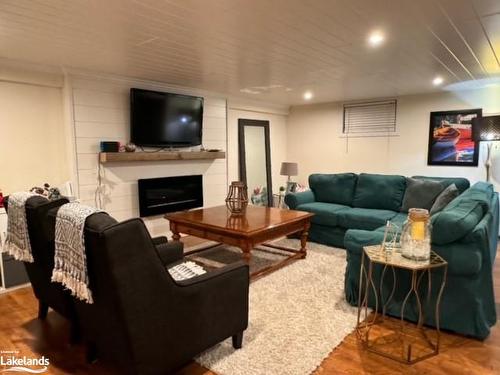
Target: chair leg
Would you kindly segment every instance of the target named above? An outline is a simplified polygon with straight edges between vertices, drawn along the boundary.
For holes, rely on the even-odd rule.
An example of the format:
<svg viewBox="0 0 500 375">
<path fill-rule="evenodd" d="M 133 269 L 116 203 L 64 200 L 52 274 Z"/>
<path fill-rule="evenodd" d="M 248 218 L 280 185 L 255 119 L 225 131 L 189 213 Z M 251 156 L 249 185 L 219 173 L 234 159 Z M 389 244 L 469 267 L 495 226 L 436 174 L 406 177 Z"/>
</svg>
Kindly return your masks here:
<svg viewBox="0 0 500 375">
<path fill-rule="evenodd" d="M 97 349 L 95 344 L 93 343 L 88 342 L 86 346 L 86 361 L 88 364 L 92 364 L 96 362 L 97 360 Z"/>
<path fill-rule="evenodd" d="M 47 316 L 49 307 L 48 304 L 45 303 L 41 301 L 39 301 L 39 307 L 38 314 L 38 318 L 42 320 L 45 320 Z"/>
<path fill-rule="evenodd" d="M 243 331 L 238 333 L 237 334 L 232 336 L 232 344 L 234 348 L 235 349 L 239 349 L 242 347 L 243 337 Z"/>
</svg>

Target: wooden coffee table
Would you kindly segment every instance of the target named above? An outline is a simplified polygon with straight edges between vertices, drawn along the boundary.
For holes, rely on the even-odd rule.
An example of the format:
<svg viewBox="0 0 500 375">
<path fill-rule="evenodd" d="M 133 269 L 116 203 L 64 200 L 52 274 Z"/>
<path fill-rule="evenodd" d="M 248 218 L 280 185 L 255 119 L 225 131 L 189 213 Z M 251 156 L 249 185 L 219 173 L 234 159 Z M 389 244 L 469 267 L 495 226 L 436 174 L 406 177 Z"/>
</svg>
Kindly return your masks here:
<svg viewBox="0 0 500 375">
<path fill-rule="evenodd" d="M 180 212 L 165 215 L 165 219 L 169 220 L 174 242 L 179 240 L 182 233 L 218 242 L 218 244 L 196 251 L 203 251 L 221 244 L 231 245 L 241 249 L 246 263 L 250 262 L 252 249 L 258 245 L 276 249 L 291 253 L 292 254 L 280 262 L 251 274 L 252 279 L 265 275 L 286 265 L 296 259 L 305 258 L 307 253 L 306 245 L 312 214 L 307 212 L 249 205 L 244 215 L 240 216 L 232 216 L 225 206 L 220 206 Z M 300 232 L 301 248 L 297 249 L 266 243 L 268 241 Z"/>
</svg>

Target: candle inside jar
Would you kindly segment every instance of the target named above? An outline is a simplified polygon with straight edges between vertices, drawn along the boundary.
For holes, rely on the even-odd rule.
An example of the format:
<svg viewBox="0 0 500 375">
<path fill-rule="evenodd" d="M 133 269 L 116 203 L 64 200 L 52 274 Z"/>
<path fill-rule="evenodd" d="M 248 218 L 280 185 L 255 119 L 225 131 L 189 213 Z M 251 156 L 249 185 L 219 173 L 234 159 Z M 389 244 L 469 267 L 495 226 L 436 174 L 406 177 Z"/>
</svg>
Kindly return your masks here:
<svg viewBox="0 0 500 375">
<path fill-rule="evenodd" d="M 425 223 L 423 222 L 413 222 L 411 226 L 411 236 L 413 240 L 424 240 L 425 236 Z"/>
</svg>

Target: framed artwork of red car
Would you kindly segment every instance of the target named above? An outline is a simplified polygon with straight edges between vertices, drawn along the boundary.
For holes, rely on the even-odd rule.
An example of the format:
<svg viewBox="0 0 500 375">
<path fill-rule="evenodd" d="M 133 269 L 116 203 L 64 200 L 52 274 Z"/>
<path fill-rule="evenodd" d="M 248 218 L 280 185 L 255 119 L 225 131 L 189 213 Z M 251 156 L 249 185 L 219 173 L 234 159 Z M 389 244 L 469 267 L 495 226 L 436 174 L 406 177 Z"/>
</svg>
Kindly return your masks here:
<svg viewBox="0 0 500 375">
<path fill-rule="evenodd" d="M 466 110 L 431 112 L 430 117 L 428 156 L 428 165 L 467 166 L 478 166 L 479 144 L 472 139 L 472 119 L 478 117 L 482 117 L 482 109 L 470 109 Z"/>
</svg>

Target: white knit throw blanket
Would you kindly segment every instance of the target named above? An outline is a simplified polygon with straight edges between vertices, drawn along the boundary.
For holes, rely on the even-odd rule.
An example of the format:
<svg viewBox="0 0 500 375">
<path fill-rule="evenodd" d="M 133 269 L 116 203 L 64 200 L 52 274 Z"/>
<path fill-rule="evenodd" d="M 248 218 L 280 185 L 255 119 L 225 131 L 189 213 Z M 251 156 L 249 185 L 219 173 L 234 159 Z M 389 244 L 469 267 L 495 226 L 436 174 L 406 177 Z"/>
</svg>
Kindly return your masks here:
<svg viewBox="0 0 500 375">
<path fill-rule="evenodd" d="M 60 207 L 57 213 L 55 231 L 55 248 L 54 267 L 52 275 L 52 281 L 61 283 L 70 290 L 73 296 L 89 304 L 93 304 L 92 294 L 89 288 L 84 239 L 84 231 L 85 221 L 88 216 L 99 211 L 95 208 L 75 203 L 69 203 Z"/>
<path fill-rule="evenodd" d="M 16 260 L 33 263 L 32 251 L 29 237 L 27 223 L 25 206 L 27 199 L 38 194 L 26 192 L 19 192 L 9 195 L 7 230 L 7 234 L 5 244 L 4 251 L 13 256 Z"/>
</svg>

